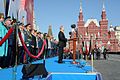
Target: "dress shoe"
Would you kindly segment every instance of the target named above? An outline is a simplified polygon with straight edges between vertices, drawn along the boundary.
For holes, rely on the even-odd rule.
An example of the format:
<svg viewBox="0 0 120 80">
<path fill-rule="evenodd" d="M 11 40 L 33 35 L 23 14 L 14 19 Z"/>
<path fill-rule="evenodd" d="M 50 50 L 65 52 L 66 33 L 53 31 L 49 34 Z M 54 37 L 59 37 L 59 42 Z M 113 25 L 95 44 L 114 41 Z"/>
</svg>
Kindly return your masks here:
<svg viewBox="0 0 120 80">
<path fill-rule="evenodd" d="M 63 63 L 63 61 L 58 61 L 58 63 Z"/>
</svg>

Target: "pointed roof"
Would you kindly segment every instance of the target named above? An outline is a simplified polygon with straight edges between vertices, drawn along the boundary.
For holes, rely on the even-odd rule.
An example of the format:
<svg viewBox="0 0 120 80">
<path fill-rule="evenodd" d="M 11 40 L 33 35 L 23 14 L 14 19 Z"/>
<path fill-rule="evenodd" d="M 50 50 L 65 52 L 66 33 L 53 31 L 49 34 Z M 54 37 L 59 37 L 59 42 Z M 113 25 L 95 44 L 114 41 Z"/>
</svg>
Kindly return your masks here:
<svg viewBox="0 0 120 80">
<path fill-rule="evenodd" d="M 105 10 L 104 0 L 103 1 L 103 6 L 102 11 L 106 11 Z"/>
<path fill-rule="evenodd" d="M 110 27 L 109 31 L 114 31 L 113 25 L 111 24 L 110 23 Z"/>
<path fill-rule="evenodd" d="M 87 26 L 92 22 L 93 22 L 97 25 L 95 26 L 99 26 L 99 24 L 97 20 L 98 19 L 88 19 L 86 23 L 85 22 L 85 27 L 89 27 Z"/>
<path fill-rule="evenodd" d="M 82 13 L 82 0 L 80 0 L 80 13 Z"/>
</svg>

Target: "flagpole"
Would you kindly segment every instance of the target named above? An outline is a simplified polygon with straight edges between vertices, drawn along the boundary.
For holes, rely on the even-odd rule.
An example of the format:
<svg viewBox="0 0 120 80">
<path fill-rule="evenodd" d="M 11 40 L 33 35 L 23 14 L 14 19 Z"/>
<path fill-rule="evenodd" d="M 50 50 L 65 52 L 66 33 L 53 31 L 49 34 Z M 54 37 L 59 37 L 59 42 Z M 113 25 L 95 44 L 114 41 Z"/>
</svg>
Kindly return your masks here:
<svg viewBox="0 0 120 80">
<path fill-rule="evenodd" d="M 4 0 L 4 15 L 6 18 L 6 0 Z"/>
<path fill-rule="evenodd" d="M 90 41 L 90 46 L 89 51 L 91 54 L 91 60 L 92 72 L 94 72 L 93 69 L 94 69 L 93 65 L 94 67 L 93 63 L 94 59 L 93 61 L 93 54 L 95 53 L 92 53 L 92 47 L 93 43 L 92 45 L 93 41 L 92 37 L 93 37 L 92 35 Z"/>
<path fill-rule="evenodd" d="M 12 80 L 16 80 L 17 72 L 17 62 L 18 64 L 17 60 L 18 56 L 17 57 L 18 53 L 18 47 L 17 43 L 18 39 L 17 37 L 18 31 L 18 14 L 19 10 L 17 10 L 17 21 L 14 26 L 15 27 L 14 31 L 15 29 L 15 37 L 14 35 L 15 39 L 15 54 L 16 52 L 15 61 L 15 66 L 13 68 L 13 76 Z"/>
<path fill-rule="evenodd" d="M 92 68 L 92 72 L 94 72 L 93 69 L 93 65 L 94 67 L 93 62 L 93 54 L 91 54 L 91 62 Z"/>
</svg>

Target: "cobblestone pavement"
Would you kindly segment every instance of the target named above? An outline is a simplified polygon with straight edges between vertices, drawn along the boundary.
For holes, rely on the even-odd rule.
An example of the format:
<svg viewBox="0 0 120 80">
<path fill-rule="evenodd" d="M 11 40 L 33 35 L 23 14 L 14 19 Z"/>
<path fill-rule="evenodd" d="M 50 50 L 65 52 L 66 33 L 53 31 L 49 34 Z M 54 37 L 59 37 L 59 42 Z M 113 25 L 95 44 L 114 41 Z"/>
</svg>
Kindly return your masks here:
<svg viewBox="0 0 120 80">
<path fill-rule="evenodd" d="M 94 60 L 94 68 L 99 72 L 102 74 L 103 80 L 120 80 L 120 55 L 109 55 L 109 58 L 106 60 L 100 59 L 102 60 Z M 90 61 L 89 62 L 90 64 Z"/>
</svg>

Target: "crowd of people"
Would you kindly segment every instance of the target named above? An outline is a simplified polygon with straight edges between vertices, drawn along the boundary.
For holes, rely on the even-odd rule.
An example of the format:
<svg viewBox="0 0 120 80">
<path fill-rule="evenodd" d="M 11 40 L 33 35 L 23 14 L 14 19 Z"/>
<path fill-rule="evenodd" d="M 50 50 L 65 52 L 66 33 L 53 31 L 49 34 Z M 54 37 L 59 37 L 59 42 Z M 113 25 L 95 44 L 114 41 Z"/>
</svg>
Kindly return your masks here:
<svg viewBox="0 0 120 80">
<path fill-rule="evenodd" d="M 106 60 L 108 56 L 107 55 L 109 50 L 106 48 L 102 49 L 98 47 L 97 47 L 93 49 L 91 53 L 92 55 L 93 53 L 93 59 L 98 59 L 96 60 L 105 59 Z"/>
<path fill-rule="evenodd" d="M 75 56 L 76 54 L 76 59 L 82 59 L 86 60 L 89 59 L 90 60 L 91 59 L 91 55 L 93 55 L 93 59 L 96 60 L 105 59 L 105 60 L 110 56 L 108 55 L 109 49 L 105 48 L 102 50 L 102 49 L 98 47 L 94 47 L 96 48 L 89 50 L 91 51 L 86 51 L 86 48 L 84 51 L 84 48 L 81 48 L 81 50 L 77 49 L 76 52 Z M 69 50 L 70 49 L 66 49 L 64 54 L 64 58 L 67 59 L 73 59 L 73 49 Z"/>
<path fill-rule="evenodd" d="M 45 55 L 46 58 L 53 57 L 51 56 L 56 56 L 58 53 L 58 63 L 63 63 L 63 57 L 66 58 L 72 59 L 73 55 L 73 50 L 68 50 L 68 53 L 66 54 L 62 54 L 64 53 L 64 49 L 66 46 L 67 38 L 65 38 L 64 31 L 64 27 L 62 26 L 60 27 L 60 31 L 58 35 L 59 42 L 50 35 L 46 33 L 43 34 L 43 33 L 36 30 L 32 28 L 32 25 L 30 24 L 25 25 L 21 22 L 18 23 L 16 19 L 11 19 L 11 17 L 8 17 L 4 18 L 4 16 L 0 16 L 0 40 L 2 40 L 12 27 L 14 29 L 13 31 L 8 38 L 8 39 L 5 40 L 4 43 L 0 44 L 0 68 L 11 67 L 15 65 L 15 63 L 20 64 L 29 63 L 36 60 L 28 55 L 24 48 L 23 44 L 22 44 L 20 39 L 18 33 L 15 32 L 16 27 L 18 27 L 18 32 L 20 32 L 24 42 L 27 48 L 31 54 L 36 56 L 41 50 L 44 42 L 43 42 L 45 39 L 47 44 L 45 45 L 43 53 L 38 59 L 43 59 L 44 55 Z M 85 51 L 85 49 L 77 50 L 76 53 L 76 58 L 80 57 L 79 59 L 81 58 L 85 59 L 87 58 L 91 59 L 91 54 L 93 54 L 93 58 L 96 59 L 100 59 L 101 55 L 102 54 L 103 54 L 103 58 L 106 59 L 106 54 L 108 50 L 105 47 L 104 50 L 102 50 L 98 47 L 95 47 L 95 48 L 91 50 L 88 52 Z M 18 48 L 18 52 L 16 49 L 16 43 Z M 81 54 L 82 54 L 83 57 L 81 57 Z M 17 26 L 16 24 L 17 22 Z M 17 34 L 17 38 L 16 36 Z M 17 39 L 17 43 L 16 42 Z"/>
<path fill-rule="evenodd" d="M 5 19 L 3 15 L 1 16 L 0 17 L 0 39 L 1 41 L 11 28 L 14 28 L 14 30 L 10 35 L 6 41 L 5 39 L 5 42 L 1 45 L 0 46 L 0 68 L 12 67 L 15 66 L 16 60 L 17 62 L 17 64 L 22 64 L 26 63 L 25 64 L 33 61 L 35 60 L 37 60 L 33 58 L 28 55 L 26 51 L 25 51 L 20 39 L 18 35 L 18 34 L 15 33 L 15 27 L 18 27 L 18 32 L 21 32 L 22 37 L 27 48 L 30 52 L 31 54 L 36 55 L 41 51 L 43 43 L 43 40 L 47 40 L 46 41 L 45 49 L 47 49 L 43 51 L 43 53 L 38 59 L 42 59 L 45 54 L 46 58 L 53 57 L 51 56 L 56 56 L 57 54 L 57 43 L 56 39 L 52 38 L 54 37 L 50 35 L 49 34 L 40 32 L 34 29 L 32 29 L 31 24 L 24 25 L 23 23 L 17 23 L 19 25 L 16 25 L 16 24 L 17 20 L 15 19 L 11 19 L 11 17 L 6 17 Z M 17 40 L 17 44 L 18 50 L 16 54 L 16 39 Z M 15 36 L 17 35 L 17 37 L 15 40 Z"/>
</svg>

